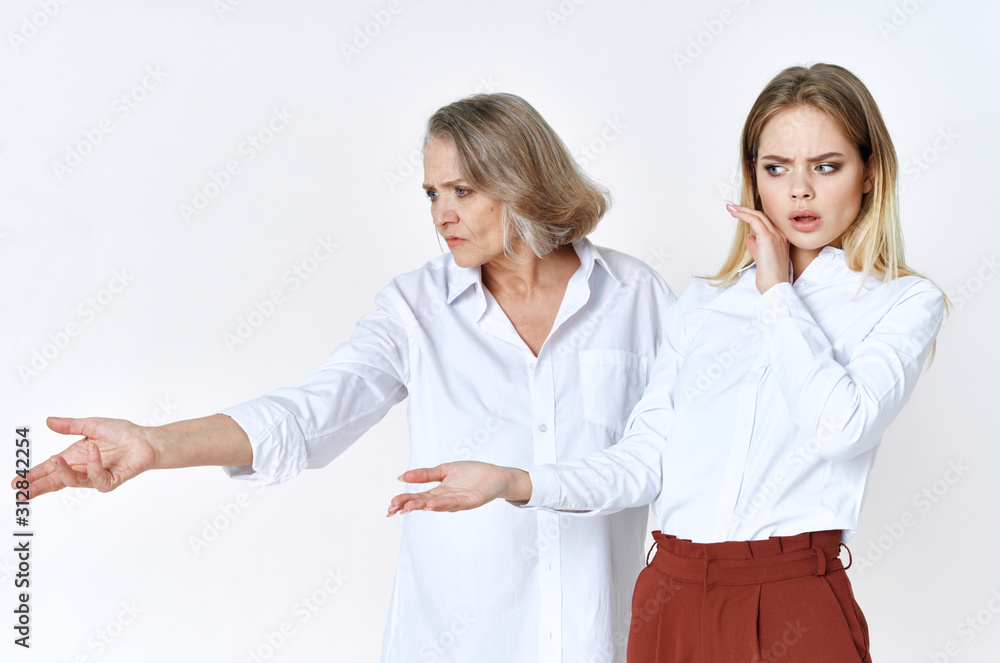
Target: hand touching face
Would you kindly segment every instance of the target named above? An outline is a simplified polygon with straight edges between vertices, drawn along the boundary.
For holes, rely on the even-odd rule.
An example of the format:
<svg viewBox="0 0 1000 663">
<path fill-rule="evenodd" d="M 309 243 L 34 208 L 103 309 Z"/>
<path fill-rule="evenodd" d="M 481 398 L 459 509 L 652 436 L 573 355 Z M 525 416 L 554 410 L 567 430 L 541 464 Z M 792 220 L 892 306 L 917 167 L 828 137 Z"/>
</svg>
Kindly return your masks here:
<svg viewBox="0 0 1000 663">
<path fill-rule="evenodd" d="M 797 275 L 826 246 L 839 247 L 841 237 L 856 219 L 860 210 L 863 195 L 871 191 L 874 177 L 874 168 L 863 162 L 856 146 L 846 137 L 832 118 L 824 111 L 812 106 L 796 106 L 776 114 L 763 128 L 755 161 L 757 185 L 764 213 L 776 228 L 789 241 L 791 258 Z"/>
</svg>

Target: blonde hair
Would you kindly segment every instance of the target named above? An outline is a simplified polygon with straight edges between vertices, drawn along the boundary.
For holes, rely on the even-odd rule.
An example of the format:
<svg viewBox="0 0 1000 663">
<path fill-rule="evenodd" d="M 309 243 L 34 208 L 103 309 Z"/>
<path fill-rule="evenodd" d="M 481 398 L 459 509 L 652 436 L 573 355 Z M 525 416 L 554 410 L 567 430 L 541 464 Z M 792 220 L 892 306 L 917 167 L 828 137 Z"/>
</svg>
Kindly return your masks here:
<svg viewBox="0 0 1000 663">
<path fill-rule="evenodd" d="M 522 239 L 539 258 L 558 247 L 583 238 L 593 230 L 611 205 L 610 192 L 590 179 L 573 158 L 564 143 L 535 109 L 522 98 L 509 93 L 475 94 L 441 108 L 428 119 L 425 143 L 432 138 L 449 138 L 457 149 L 459 170 L 470 186 L 499 201 L 503 208 L 505 254 L 513 260 L 512 247 L 514 239 Z"/>
<path fill-rule="evenodd" d="M 849 71 L 837 65 L 819 63 L 808 67 L 795 66 L 783 70 L 766 85 L 751 109 L 743 129 L 741 141 L 741 168 L 742 182 L 741 205 L 762 210 L 756 176 L 755 163 L 764 125 L 778 113 L 797 106 L 815 107 L 827 113 L 858 150 L 863 164 L 874 166 L 874 179 L 871 191 L 863 196 L 858 217 L 840 239 L 849 269 L 862 273 L 862 282 L 872 275 L 886 282 L 902 276 L 917 274 L 905 264 L 896 188 L 898 165 L 895 149 L 875 100 L 862 81 Z M 735 283 L 741 270 L 751 264 L 752 259 L 744 243 L 751 230 L 747 224 L 739 222 L 727 259 L 718 273 L 707 278 L 716 286 L 727 287 Z"/>
</svg>

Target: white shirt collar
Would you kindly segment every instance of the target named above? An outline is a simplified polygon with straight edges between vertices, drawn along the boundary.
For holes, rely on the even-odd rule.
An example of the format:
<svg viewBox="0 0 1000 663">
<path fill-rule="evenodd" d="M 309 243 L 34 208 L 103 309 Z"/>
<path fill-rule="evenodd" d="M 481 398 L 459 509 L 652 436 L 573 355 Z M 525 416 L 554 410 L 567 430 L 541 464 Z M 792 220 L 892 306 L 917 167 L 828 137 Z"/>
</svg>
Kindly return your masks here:
<svg viewBox="0 0 1000 663">
<path fill-rule="evenodd" d="M 481 267 L 477 266 L 468 268 L 458 267 L 452 259 L 449 263 L 447 302 L 450 304 L 471 286 L 475 285 L 480 296 L 483 297 L 482 290 Z M 589 281 L 595 264 L 599 264 L 611 277 L 615 282 L 621 285 L 621 281 L 597 248 L 588 239 L 584 238 L 571 244 L 577 254 L 584 272 L 585 281 Z"/>
</svg>

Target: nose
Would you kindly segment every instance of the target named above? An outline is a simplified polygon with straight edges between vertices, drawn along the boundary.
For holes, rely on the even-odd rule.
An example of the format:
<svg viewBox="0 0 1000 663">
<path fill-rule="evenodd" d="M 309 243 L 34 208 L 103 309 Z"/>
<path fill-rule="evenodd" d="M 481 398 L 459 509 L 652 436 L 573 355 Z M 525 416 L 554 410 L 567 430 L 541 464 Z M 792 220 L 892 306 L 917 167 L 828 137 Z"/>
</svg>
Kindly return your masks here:
<svg viewBox="0 0 1000 663">
<path fill-rule="evenodd" d="M 458 215 L 449 202 L 440 198 L 432 204 L 432 219 L 435 226 L 439 228 L 458 221 Z"/>
<path fill-rule="evenodd" d="M 814 197 L 814 191 L 809 176 L 808 172 L 801 169 L 797 169 L 792 173 L 790 195 L 795 200 L 807 200 Z"/>
</svg>

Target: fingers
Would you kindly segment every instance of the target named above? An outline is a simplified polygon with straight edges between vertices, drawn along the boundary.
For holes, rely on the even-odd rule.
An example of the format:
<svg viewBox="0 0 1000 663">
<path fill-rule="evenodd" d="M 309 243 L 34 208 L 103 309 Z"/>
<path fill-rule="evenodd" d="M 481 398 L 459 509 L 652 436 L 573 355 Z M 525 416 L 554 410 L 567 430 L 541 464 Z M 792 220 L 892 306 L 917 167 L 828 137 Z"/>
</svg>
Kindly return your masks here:
<svg viewBox="0 0 1000 663">
<path fill-rule="evenodd" d="M 395 496 L 392 500 L 386 516 L 389 517 L 398 513 L 408 513 L 412 511 L 425 509 L 430 496 L 426 493 L 406 493 Z"/>
<path fill-rule="evenodd" d="M 444 480 L 445 476 L 445 472 L 443 471 L 444 465 L 439 465 L 433 468 L 417 468 L 404 472 L 398 479 L 407 483 L 420 483 L 439 482 Z"/>
<path fill-rule="evenodd" d="M 48 460 L 36 465 L 28 471 L 25 477 L 29 484 L 33 484 L 37 481 L 51 474 L 54 470 L 54 467 Z M 20 476 L 13 481 L 16 481 L 20 480 Z"/>
<path fill-rule="evenodd" d="M 750 225 L 755 234 L 759 235 L 764 234 L 779 234 L 777 230 L 768 218 L 763 213 L 758 210 L 747 207 L 737 205 L 727 200 L 727 209 L 732 216 Z"/>
<path fill-rule="evenodd" d="M 65 487 L 60 477 L 54 473 L 50 473 L 41 478 L 34 480 L 29 479 L 29 486 L 28 490 L 30 498 L 35 498 L 42 495 L 60 490 Z M 49 463 L 46 460 L 46 465 Z"/>
<path fill-rule="evenodd" d="M 437 496 L 427 492 L 422 493 L 406 493 L 398 495 L 391 500 L 386 516 L 391 517 L 397 513 L 404 514 L 419 510 L 432 511 L 454 512 L 469 509 L 472 502 L 469 498 L 450 496 Z"/>
<path fill-rule="evenodd" d="M 74 470 L 65 459 L 58 455 L 52 457 L 48 462 L 53 464 L 55 474 L 61 481 L 64 486 L 71 487 L 92 487 L 87 474 Z"/>
<path fill-rule="evenodd" d="M 53 417 L 48 417 L 46 421 L 46 425 L 55 432 L 62 434 L 87 436 L 90 425 L 90 420 L 86 419 Z"/>
<path fill-rule="evenodd" d="M 89 441 L 87 451 L 87 476 L 92 486 L 100 492 L 108 492 L 114 487 L 112 473 L 104 469 L 98 445 Z"/>
<path fill-rule="evenodd" d="M 745 243 L 747 250 L 751 257 L 756 263 L 757 259 L 757 239 L 755 235 L 748 235 L 746 238 Z"/>
</svg>

